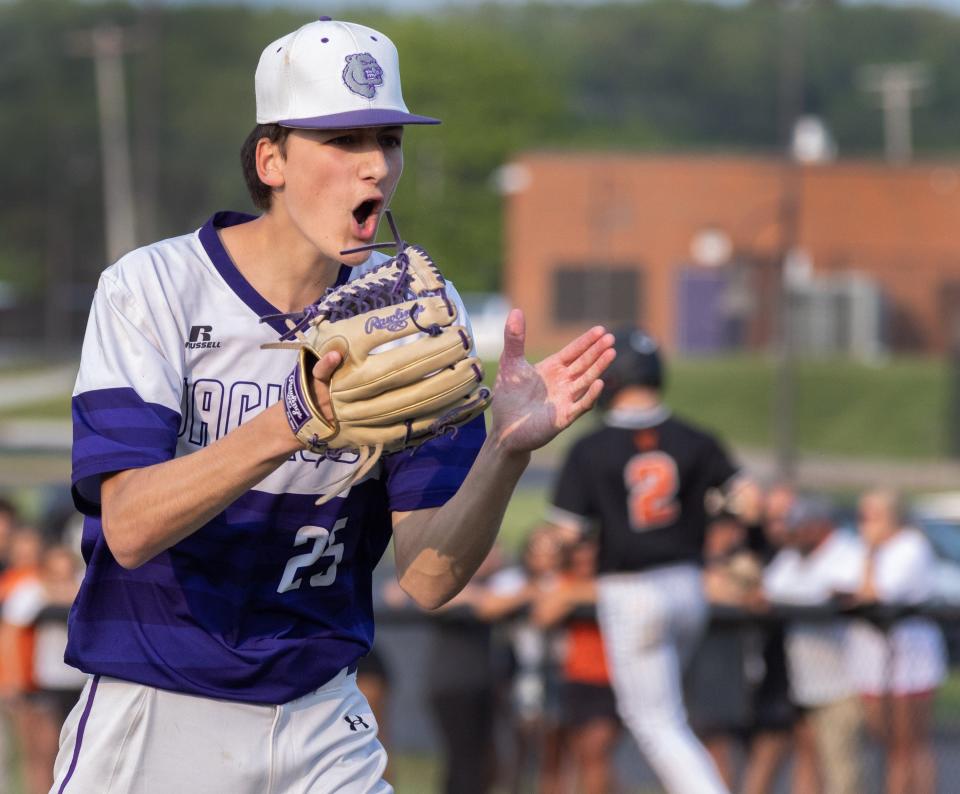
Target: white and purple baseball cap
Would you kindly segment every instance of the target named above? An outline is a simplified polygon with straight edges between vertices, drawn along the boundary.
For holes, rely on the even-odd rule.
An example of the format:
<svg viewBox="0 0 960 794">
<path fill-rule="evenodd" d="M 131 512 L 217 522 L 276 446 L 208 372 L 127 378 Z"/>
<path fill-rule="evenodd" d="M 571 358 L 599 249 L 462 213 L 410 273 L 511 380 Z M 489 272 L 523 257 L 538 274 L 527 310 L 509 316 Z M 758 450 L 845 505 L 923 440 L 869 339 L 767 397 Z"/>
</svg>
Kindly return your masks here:
<svg viewBox="0 0 960 794">
<path fill-rule="evenodd" d="M 439 120 L 409 113 L 402 97 L 397 49 L 386 35 L 368 27 L 322 17 L 271 43 L 262 53 L 255 75 L 257 122 L 262 124 L 272 123 L 291 128 L 339 129 L 416 124 L 440 124 Z"/>
</svg>

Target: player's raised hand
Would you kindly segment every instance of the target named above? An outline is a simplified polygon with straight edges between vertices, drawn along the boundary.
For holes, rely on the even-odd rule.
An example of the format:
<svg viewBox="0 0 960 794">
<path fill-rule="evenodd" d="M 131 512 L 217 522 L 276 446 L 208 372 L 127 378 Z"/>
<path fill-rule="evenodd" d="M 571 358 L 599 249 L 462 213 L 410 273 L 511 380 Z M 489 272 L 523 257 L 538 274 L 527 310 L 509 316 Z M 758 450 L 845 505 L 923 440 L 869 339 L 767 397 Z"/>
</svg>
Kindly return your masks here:
<svg viewBox="0 0 960 794">
<path fill-rule="evenodd" d="M 501 448 L 509 452 L 527 452 L 541 447 L 593 406 L 603 387 L 600 377 L 615 356 L 613 349 L 614 337 L 601 326 L 594 327 L 536 365 L 530 364 L 525 357 L 525 320 L 521 310 L 513 309 L 507 319 L 504 332 L 504 345 L 494 389 L 491 436 Z"/>
</svg>

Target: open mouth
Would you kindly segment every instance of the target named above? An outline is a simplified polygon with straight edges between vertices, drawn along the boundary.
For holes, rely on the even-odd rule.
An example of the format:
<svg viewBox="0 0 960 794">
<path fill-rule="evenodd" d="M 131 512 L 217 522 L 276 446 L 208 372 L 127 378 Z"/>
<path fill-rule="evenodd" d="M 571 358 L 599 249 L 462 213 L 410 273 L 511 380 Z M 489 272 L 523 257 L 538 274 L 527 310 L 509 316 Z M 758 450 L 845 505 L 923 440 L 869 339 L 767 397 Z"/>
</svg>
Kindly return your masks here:
<svg viewBox="0 0 960 794">
<path fill-rule="evenodd" d="M 362 228 L 377 209 L 380 202 L 372 199 L 363 201 L 360 205 L 353 210 L 353 217 Z"/>
</svg>

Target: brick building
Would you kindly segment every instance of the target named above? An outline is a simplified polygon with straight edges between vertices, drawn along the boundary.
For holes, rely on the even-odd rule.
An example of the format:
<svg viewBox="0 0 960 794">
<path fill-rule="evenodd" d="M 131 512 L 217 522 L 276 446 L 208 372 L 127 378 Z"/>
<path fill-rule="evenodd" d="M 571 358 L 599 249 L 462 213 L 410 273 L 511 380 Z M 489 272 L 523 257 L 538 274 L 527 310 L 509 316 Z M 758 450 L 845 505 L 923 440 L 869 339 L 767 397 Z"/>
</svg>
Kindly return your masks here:
<svg viewBox="0 0 960 794">
<path fill-rule="evenodd" d="M 780 161 L 755 157 L 528 154 L 517 158 L 507 169 L 505 290 L 512 303 L 526 309 L 531 343 L 537 346 L 554 345 L 593 323 L 641 323 L 672 348 L 684 347 L 684 338 L 696 340 L 698 322 L 719 311 L 728 327 L 709 333 L 726 335 L 732 346 L 761 347 L 770 341 L 784 241 L 783 192 L 789 180 Z M 949 341 L 951 324 L 960 319 L 960 163 L 929 163 L 900 167 L 870 162 L 838 162 L 795 167 L 796 238 L 808 278 L 815 280 L 852 272 L 862 274 L 883 297 L 885 343 L 895 351 L 942 352 Z"/>
</svg>

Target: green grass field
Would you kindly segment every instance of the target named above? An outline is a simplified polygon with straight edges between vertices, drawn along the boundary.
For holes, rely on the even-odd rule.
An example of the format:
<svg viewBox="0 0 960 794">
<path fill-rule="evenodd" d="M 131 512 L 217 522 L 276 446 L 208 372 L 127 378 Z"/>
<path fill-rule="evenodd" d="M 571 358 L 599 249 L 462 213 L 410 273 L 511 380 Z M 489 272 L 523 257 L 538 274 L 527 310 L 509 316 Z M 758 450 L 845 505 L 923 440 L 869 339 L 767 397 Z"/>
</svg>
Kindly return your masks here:
<svg viewBox="0 0 960 794">
<path fill-rule="evenodd" d="M 847 361 L 801 362 L 796 383 L 796 417 L 797 439 L 801 451 L 869 457 L 934 458 L 947 456 L 948 369 L 943 361 L 931 359 L 897 359 L 883 366 L 868 366 Z M 673 365 L 667 392 L 668 402 L 679 412 L 717 431 L 734 443 L 758 447 L 772 446 L 774 371 L 772 364 L 762 358 L 738 358 L 679 361 Z"/>
<path fill-rule="evenodd" d="M 943 360 L 924 358 L 894 359 L 882 366 L 869 366 L 844 360 L 800 362 L 797 373 L 795 422 L 798 445 L 802 452 L 880 458 L 923 459 L 942 458 L 948 455 L 949 370 Z M 669 362 L 665 400 L 679 414 L 720 434 L 730 444 L 769 449 L 773 444 L 775 368 L 771 360 L 757 355 L 699 359 L 679 359 Z M 495 366 L 488 364 L 488 381 L 494 378 Z"/>
<path fill-rule="evenodd" d="M 801 362 L 798 371 L 796 394 L 796 430 L 800 451 L 880 458 L 922 459 L 941 458 L 948 454 L 949 370 L 941 359 L 896 359 L 882 366 L 869 366 L 841 360 Z M 757 355 L 702 359 L 680 359 L 670 362 L 666 400 L 677 412 L 718 433 L 731 444 L 762 448 L 773 446 L 774 367 L 768 359 Z M 65 394 L 1 410 L 0 419 L 69 419 L 69 394 Z M 487 363 L 488 381 L 495 376 L 495 364 Z"/>
<path fill-rule="evenodd" d="M 0 410 L 0 420 L 16 419 L 47 420 L 70 420 L 70 414 L 71 394 L 64 394 L 51 398 L 43 399 Z"/>
</svg>

